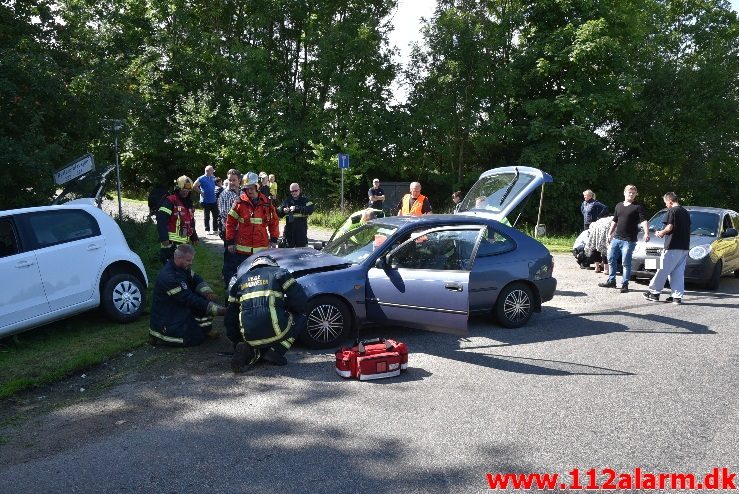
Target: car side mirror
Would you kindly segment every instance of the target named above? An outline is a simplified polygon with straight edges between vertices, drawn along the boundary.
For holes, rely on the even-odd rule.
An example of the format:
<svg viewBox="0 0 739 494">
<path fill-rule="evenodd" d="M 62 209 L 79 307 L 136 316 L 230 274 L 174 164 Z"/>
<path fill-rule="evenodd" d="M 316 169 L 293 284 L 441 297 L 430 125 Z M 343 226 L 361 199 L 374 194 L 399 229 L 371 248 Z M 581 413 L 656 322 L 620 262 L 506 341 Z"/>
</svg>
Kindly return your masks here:
<svg viewBox="0 0 739 494">
<path fill-rule="evenodd" d="M 387 265 L 386 260 L 384 256 L 381 256 L 376 259 L 375 264 L 375 268 L 381 269 L 385 269 Z"/>
<path fill-rule="evenodd" d="M 728 228 L 727 230 L 722 233 L 721 237 L 723 238 L 736 237 L 739 233 L 736 229 L 732 228 Z"/>
</svg>

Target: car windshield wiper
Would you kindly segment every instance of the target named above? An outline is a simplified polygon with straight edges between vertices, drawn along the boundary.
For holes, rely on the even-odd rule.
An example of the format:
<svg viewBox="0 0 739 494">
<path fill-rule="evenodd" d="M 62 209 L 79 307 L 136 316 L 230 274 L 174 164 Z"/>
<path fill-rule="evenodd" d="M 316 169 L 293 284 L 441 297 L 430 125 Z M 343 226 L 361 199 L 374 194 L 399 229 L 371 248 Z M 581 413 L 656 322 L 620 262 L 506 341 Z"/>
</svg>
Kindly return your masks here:
<svg viewBox="0 0 739 494">
<path fill-rule="evenodd" d="M 518 168 L 516 168 L 516 173 L 513 179 L 509 185 L 507 187 L 498 205 L 502 205 L 510 193 L 512 189 L 518 180 L 520 175 L 519 172 Z"/>
</svg>

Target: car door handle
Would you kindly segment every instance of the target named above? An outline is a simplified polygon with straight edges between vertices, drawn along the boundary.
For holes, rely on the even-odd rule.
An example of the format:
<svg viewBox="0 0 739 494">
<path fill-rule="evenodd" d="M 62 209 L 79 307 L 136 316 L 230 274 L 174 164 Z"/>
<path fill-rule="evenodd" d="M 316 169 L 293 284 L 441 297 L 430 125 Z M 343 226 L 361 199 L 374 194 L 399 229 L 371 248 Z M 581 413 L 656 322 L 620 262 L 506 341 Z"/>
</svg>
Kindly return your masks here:
<svg viewBox="0 0 739 494">
<path fill-rule="evenodd" d="M 461 284 L 454 282 L 449 282 L 445 283 L 445 288 L 450 291 L 455 291 L 459 292 L 463 291 L 463 287 Z"/>
<path fill-rule="evenodd" d="M 96 250 L 100 249 L 100 245 L 96 244 L 90 244 L 89 246 L 88 244 L 87 250 L 90 251 Z"/>
<path fill-rule="evenodd" d="M 29 267 L 35 264 L 35 262 L 32 262 L 27 260 L 23 260 L 16 263 L 15 267 L 18 268 L 22 268 Z"/>
</svg>

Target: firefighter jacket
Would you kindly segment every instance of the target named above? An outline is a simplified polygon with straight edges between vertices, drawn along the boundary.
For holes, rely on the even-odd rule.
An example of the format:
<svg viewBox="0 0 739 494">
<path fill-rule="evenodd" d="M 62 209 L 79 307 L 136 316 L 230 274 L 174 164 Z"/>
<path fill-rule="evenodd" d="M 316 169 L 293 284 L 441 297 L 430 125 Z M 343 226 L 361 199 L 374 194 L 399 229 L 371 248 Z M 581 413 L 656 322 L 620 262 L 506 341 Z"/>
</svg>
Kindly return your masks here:
<svg viewBox="0 0 739 494">
<path fill-rule="evenodd" d="M 157 230 L 160 242 L 169 241 L 176 243 L 182 244 L 190 242 L 196 242 L 198 238 L 195 228 L 194 208 L 190 197 L 183 199 L 177 192 L 164 198 L 156 214 Z"/>
<path fill-rule="evenodd" d="M 297 334 L 304 329 L 304 314 L 306 309 L 307 297 L 303 289 L 288 271 L 278 267 L 264 266 L 251 267 L 240 267 L 235 278 L 229 288 L 229 304 L 224 321 L 230 340 L 241 339 L 254 348 L 272 347 L 282 343 L 288 348 Z M 297 319 L 302 319 L 303 323 L 299 323 Z M 240 333 L 240 337 L 234 337 Z"/>
<path fill-rule="evenodd" d="M 198 275 L 189 270 L 184 270 L 177 267 L 173 260 L 169 260 L 158 274 L 154 288 L 150 319 L 150 334 L 168 343 L 187 345 L 193 343 L 193 339 L 203 339 L 203 333 L 207 333 L 211 328 L 213 316 L 217 314 L 218 305 L 208 300 L 206 296 L 214 290 Z M 188 333 L 192 332 L 197 328 L 194 335 Z"/>
<path fill-rule="evenodd" d="M 279 220 L 274 207 L 266 197 L 261 194 L 252 202 L 245 193 L 241 193 L 239 200 L 235 201 L 226 218 L 226 225 L 225 242 L 226 246 L 235 244 L 235 252 L 244 255 L 250 255 L 265 249 L 269 247 L 270 242 L 276 243 L 279 236 Z"/>
<path fill-rule="evenodd" d="M 314 204 L 306 197 L 301 195 L 296 198 L 288 197 L 283 201 L 278 210 L 279 217 L 286 217 L 286 222 L 284 230 L 285 242 L 287 247 L 303 247 L 307 246 L 308 216 L 314 212 Z M 285 212 L 283 208 L 295 207 L 294 212 Z"/>
<path fill-rule="evenodd" d="M 399 214 L 401 216 L 420 216 L 423 214 L 431 212 L 430 204 L 426 196 L 419 194 L 412 206 L 410 203 L 412 197 L 411 194 L 406 194 L 402 199 Z"/>
</svg>

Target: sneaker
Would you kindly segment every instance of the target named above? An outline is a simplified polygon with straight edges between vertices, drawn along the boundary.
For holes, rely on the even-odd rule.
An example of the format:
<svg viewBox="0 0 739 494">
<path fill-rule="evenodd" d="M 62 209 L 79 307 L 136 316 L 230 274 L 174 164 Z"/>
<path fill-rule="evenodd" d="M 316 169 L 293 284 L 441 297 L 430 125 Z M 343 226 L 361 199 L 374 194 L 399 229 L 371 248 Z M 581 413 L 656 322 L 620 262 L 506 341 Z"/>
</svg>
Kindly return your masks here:
<svg viewBox="0 0 739 494">
<path fill-rule="evenodd" d="M 206 334 L 207 339 L 215 340 L 219 338 L 221 334 L 220 330 L 212 329 Z"/>
<path fill-rule="evenodd" d="M 628 293 L 629 291 L 629 289 L 628 284 L 622 284 L 621 288 L 620 289 L 620 293 Z"/>
<path fill-rule="evenodd" d="M 287 359 L 282 355 L 274 350 L 270 349 L 265 353 L 263 354 L 262 358 L 266 361 L 274 365 L 283 366 L 287 364 Z"/>
<path fill-rule="evenodd" d="M 646 292 L 642 294 L 646 300 L 653 302 L 659 302 L 659 294 L 654 294 L 650 292 Z"/>
<path fill-rule="evenodd" d="M 231 363 L 231 368 L 234 373 L 240 373 L 245 365 L 253 358 L 254 353 L 251 347 L 240 341 L 235 347 Z"/>
<path fill-rule="evenodd" d="M 616 283 L 615 279 L 613 280 L 607 280 L 606 282 L 600 283 L 598 285 L 599 287 L 608 288 L 616 288 Z"/>
<path fill-rule="evenodd" d="M 665 302 L 676 304 L 682 304 L 682 298 L 677 298 L 670 296 L 666 298 Z"/>
</svg>

